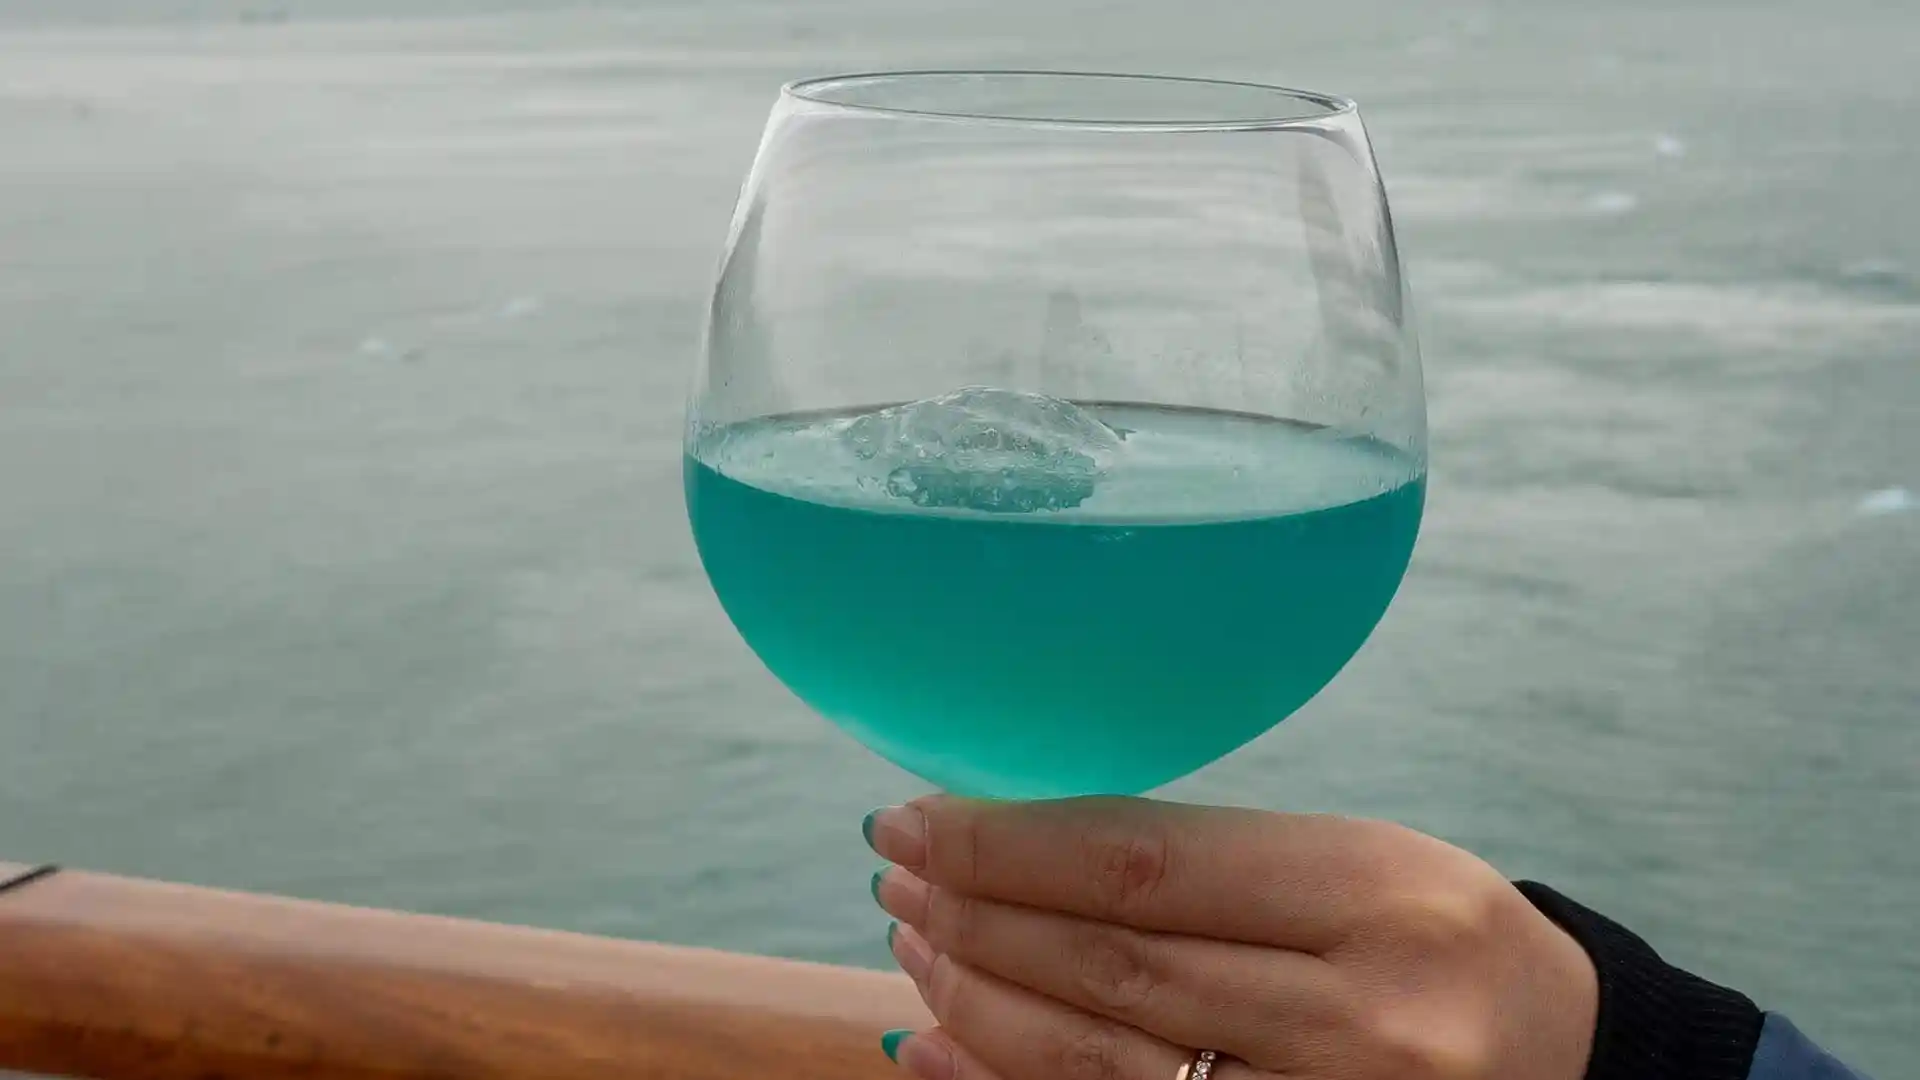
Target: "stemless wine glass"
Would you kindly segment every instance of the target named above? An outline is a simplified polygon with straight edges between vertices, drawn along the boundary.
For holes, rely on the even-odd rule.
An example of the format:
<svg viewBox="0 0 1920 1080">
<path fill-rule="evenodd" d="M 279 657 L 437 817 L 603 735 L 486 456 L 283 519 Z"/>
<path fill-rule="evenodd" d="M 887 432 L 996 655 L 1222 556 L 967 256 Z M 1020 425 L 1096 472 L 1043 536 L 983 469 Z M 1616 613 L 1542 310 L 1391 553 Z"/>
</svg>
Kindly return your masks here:
<svg viewBox="0 0 1920 1080">
<path fill-rule="evenodd" d="M 689 517 L 705 570 L 731 621 L 770 670 L 809 705 L 893 762 L 956 793 L 1016 798 L 1144 791 L 1215 760 L 1286 718 L 1328 683 L 1370 635 L 1403 578 L 1422 513 L 1426 449 L 1423 383 L 1385 196 L 1357 108 L 1341 97 L 1202 79 L 1029 72 L 921 72 L 828 77 L 783 88 L 732 220 L 688 417 L 684 466 Z"/>
</svg>

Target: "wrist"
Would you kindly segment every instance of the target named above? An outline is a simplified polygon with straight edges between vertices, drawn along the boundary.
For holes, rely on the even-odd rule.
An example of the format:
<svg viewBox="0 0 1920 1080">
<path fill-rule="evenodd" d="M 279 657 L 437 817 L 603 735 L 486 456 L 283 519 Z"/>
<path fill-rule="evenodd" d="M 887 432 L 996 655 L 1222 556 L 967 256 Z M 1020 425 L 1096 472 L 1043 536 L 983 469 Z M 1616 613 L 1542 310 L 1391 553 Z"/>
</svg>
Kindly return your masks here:
<svg viewBox="0 0 1920 1080">
<path fill-rule="evenodd" d="M 1746 1080 L 1763 1017 L 1747 997 L 1668 964 L 1643 940 L 1612 921 L 1535 882 L 1519 882 L 1520 892 L 1588 956 L 1597 987 L 1587 1063 L 1582 1080 Z"/>
<path fill-rule="evenodd" d="M 1519 913 L 1511 925 L 1518 971 L 1510 984 L 1515 990 L 1505 1011 L 1510 1027 L 1504 1040 L 1512 1055 L 1498 1075 L 1519 1080 L 1582 1080 L 1586 1077 L 1598 1021 L 1600 989 L 1596 965 L 1578 941 L 1562 927 L 1531 904 L 1522 892 L 1513 894 Z"/>
<path fill-rule="evenodd" d="M 1546 1080 L 1584 1080 L 1591 1059 L 1599 1009 L 1599 980 L 1596 966 L 1583 947 L 1558 924 L 1542 917 L 1540 930 L 1546 940 L 1541 951 L 1547 970 L 1551 973 L 1546 1004 L 1552 1017 L 1542 1024 L 1550 1037 L 1542 1052 L 1544 1067 L 1540 1074 Z"/>
</svg>

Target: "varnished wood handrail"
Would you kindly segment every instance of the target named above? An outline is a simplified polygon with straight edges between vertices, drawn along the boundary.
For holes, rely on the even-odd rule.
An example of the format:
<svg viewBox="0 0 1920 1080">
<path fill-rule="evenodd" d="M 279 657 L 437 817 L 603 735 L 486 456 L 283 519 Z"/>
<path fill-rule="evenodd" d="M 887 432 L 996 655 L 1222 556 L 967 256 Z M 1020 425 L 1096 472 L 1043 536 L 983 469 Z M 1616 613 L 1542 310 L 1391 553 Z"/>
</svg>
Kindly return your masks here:
<svg viewBox="0 0 1920 1080">
<path fill-rule="evenodd" d="M 881 973 L 191 887 L 63 870 L 0 894 L 0 1069 L 105 1080 L 438 1080 L 881 1080 L 898 1075 L 878 1052 L 877 1035 L 886 1028 L 926 1024 L 926 1015 L 908 982 Z"/>
</svg>

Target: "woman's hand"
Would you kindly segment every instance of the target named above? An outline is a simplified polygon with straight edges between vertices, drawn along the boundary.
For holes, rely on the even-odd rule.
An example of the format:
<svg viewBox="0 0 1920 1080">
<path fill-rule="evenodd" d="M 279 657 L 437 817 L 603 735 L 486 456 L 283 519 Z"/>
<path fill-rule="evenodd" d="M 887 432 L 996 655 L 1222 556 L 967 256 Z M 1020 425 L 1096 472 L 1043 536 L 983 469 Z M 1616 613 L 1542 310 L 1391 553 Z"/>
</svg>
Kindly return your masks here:
<svg viewBox="0 0 1920 1080">
<path fill-rule="evenodd" d="M 895 958 L 917 984 L 940 1027 L 889 1041 L 888 1051 L 921 1080 L 1172 1080 L 1199 1048 L 1222 1053 L 1215 1080 L 1581 1080 L 1596 1023 L 1596 976 L 1584 951 L 1483 861 L 1437 840 L 1384 822 L 1205 808 L 1122 798 L 1000 804 L 933 796 L 871 815 L 865 828 L 872 847 L 896 866 L 875 877 L 878 901 L 902 924 L 891 935 Z"/>
</svg>

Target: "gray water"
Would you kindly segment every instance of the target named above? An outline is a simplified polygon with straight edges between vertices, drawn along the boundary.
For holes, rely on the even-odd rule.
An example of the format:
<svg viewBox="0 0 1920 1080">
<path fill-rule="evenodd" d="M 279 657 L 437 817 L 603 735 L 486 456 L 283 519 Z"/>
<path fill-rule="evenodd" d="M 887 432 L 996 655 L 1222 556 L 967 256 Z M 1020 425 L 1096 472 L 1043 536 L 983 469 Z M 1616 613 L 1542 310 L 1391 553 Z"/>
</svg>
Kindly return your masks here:
<svg viewBox="0 0 1920 1080">
<path fill-rule="evenodd" d="M 882 66 L 1064 66 L 1242 77 L 1351 93 L 1367 107 L 1421 306 L 1435 437 L 1432 507 L 1411 578 L 1375 640 L 1329 692 L 1266 739 L 1168 791 L 1175 798 L 1391 816 L 1482 852 L 1509 873 L 1541 877 L 1638 928 L 1679 961 L 1750 991 L 1868 1069 L 1899 1076 L 1920 1049 L 1920 793 L 1920 275 L 1919 7 L 1909 3 L 1393 3 L 967 4 L 659 2 L 591 10 L 371 0 L 345 4 L 0 2 L 0 857 L 854 963 L 884 963 L 858 815 L 917 786 L 804 712 L 740 645 L 703 582 L 681 517 L 678 416 L 716 246 L 777 83 L 804 74 Z"/>
</svg>

